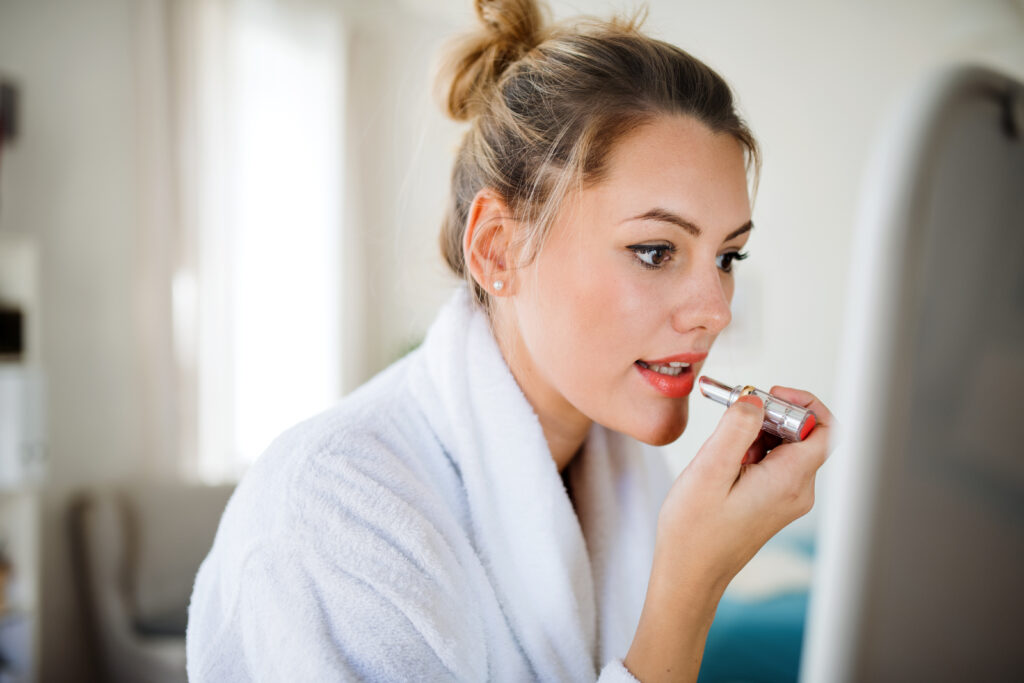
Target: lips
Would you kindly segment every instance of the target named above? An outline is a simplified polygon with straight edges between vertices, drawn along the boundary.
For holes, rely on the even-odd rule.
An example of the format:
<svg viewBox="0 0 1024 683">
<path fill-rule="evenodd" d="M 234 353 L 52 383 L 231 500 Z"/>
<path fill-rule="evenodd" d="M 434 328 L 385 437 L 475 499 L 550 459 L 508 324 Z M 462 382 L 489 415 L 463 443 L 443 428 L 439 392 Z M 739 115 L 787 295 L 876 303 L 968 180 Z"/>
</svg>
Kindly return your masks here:
<svg viewBox="0 0 1024 683">
<path fill-rule="evenodd" d="M 634 366 L 644 379 L 660 393 L 668 398 L 682 398 L 690 394 L 694 385 L 696 372 L 693 366 L 702 362 L 706 357 L 707 353 L 686 353 L 654 360 L 643 359 L 635 361 Z"/>
</svg>

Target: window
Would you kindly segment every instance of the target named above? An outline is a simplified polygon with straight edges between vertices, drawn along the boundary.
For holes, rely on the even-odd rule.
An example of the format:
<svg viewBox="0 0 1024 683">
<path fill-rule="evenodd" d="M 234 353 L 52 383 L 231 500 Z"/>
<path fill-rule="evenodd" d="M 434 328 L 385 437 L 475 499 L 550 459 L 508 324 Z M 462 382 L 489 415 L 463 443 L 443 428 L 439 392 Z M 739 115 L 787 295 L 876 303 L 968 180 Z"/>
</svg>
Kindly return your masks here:
<svg viewBox="0 0 1024 683">
<path fill-rule="evenodd" d="M 182 369 L 182 447 L 194 450 L 194 470 L 200 479 L 214 481 L 238 477 L 281 430 L 328 407 L 340 395 L 339 268 L 342 261 L 340 223 L 343 67 L 342 31 L 335 9 L 325 2 L 196 0 L 178 17 L 181 112 L 183 225 L 180 260 L 173 279 L 173 310 L 176 354 Z"/>
</svg>

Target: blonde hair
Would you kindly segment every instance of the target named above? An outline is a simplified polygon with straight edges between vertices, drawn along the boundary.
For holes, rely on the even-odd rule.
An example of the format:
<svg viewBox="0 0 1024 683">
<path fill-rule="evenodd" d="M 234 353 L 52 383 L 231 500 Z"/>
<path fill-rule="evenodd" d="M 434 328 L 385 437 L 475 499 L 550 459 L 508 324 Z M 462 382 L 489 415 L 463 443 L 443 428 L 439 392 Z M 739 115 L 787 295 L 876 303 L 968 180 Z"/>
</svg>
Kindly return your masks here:
<svg viewBox="0 0 1024 683">
<path fill-rule="evenodd" d="M 474 0 L 481 27 L 454 44 L 439 79 L 449 117 L 471 124 L 459 149 L 453 169 L 451 195 L 440 237 L 441 250 L 451 270 L 471 283 L 477 300 L 487 308 L 490 296 L 472 278 L 464 261 L 463 242 L 471 202 L 480 190 L 488 187 L 499 194 L 526 230 L 519 236 L 521 252 L 532 258 L 537 253 L 560 206 L 571 189 L 601 181 L 608 155 L 616 141 L 659 115 L 679 114 L 693 117 L 717 133 L 729 133 L 740 143 L 756 182 L 761 160 L 757 142 L 736 110 L 730 88 L 718 74 L 685 51 L 639 32 L 642 16 L 606 21 L 583 19 L 548 25 L 536 0 Z"/>
</svg>

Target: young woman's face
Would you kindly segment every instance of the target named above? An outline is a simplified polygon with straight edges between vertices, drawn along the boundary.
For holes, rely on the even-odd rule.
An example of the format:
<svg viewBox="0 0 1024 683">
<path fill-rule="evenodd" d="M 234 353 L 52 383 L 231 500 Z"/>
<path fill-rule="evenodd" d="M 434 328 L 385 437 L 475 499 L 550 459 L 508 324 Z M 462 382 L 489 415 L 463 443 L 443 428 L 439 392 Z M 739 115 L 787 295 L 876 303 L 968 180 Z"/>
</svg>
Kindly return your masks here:
<svg viewBox="0 0 1024 683">
<path fill-rule="evenodd" d="M 594 421 L 648 443 L 661 445 L 677 439 L 687 425 L 688 399 L 705 358 L 718 334 L 728 325 L 734 285 L 732 269 L 749 236 L 751 218 L 742 146 L 731 135 L 714 133 L 691 117 L 664 115 L 618 142 L 609 157 L 604 180 L 568 198 L 537 258 L 513 275 L 515 288 L 503 302 L 499 326 L 511 335 L 510 361 L 519 383 L 546 426 Z"/>
</svg>

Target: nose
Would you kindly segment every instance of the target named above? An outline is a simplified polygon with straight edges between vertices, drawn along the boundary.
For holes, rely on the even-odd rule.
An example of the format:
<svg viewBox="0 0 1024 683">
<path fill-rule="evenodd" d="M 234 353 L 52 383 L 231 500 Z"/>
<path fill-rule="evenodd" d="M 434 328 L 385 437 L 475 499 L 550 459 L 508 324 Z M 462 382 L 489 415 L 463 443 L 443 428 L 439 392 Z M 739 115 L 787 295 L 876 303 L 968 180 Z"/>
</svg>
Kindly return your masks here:
<svg viewBox="0 0 1024 683">
<path fill-rule="evenodd" d="M 674 330 L 683 334 L 699 329 L 716 336 L 731 323 L 731 279 L 724 277 L 718 268 L 713 264 L 709 267 L 696 268 L 687 274 L 686 281 L 682 288 L 678 302 L 673 311 L 672 324 Z"/>
</svg>

